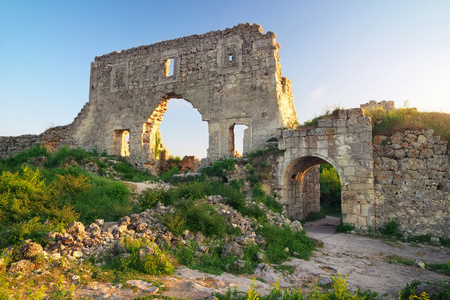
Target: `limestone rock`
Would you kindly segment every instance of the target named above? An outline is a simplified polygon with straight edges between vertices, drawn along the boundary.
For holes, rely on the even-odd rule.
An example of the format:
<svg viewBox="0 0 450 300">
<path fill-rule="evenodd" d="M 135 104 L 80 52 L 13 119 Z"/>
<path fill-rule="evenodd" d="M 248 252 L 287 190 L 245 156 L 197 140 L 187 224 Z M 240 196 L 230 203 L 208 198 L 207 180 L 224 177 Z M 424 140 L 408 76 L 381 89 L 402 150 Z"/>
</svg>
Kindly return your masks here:
<svg viewBox="0 0 450 300">
<path fill-rule="evenodd" d="M 74 220 L 68 227 L 67 232 L 74 235 L 82 235 L 85 233 L 85 229 L 84 225 L 80 222 L 75 222 Z"/>
<path fill-rule="evenodd" d="M 235 256 L 239 258 L 243 258 L 244 257 L 244 253 L 242 248 L 239 244 L 235 242 L 232 242 L 224 246 L 223 251 L 223 255 L 226 256 L 231 256 L 231 255 Z"/>
<path fill-rule="evenodd" d="M 28 243 L 19 248 L 19 257 L 22 259 L 33 259 L 37 257 L 38 256 L 43 254 L 43 249 L 41 245 L 33 242 L 29 242 L 31 243 Z"/>
</svg>

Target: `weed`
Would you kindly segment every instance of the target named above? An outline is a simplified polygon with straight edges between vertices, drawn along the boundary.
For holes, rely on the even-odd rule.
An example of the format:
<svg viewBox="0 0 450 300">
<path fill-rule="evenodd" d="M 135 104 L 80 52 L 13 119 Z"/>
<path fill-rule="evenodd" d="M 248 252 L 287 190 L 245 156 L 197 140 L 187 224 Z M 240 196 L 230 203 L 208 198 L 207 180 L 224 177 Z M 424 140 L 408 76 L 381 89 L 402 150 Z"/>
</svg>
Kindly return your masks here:
<svg viewBox="0 0 450 300">
<path fill-rule="evenodd" d="M 424 282 L 415 280 L 410 283 L 407 283 L 405 288 L 399 292 L 399 300 L 420 299 L 428 299 L 432 300 L 445 299 L 450 299 L 450 281 L 434 282 L 436 283 Z M 423 285 L 432 285 L 434 291 L 429 295 L 424 292 L 420 293 L 416 290 Z"/>
<path fill-rule="evenodd" d="M 341 223 L 336 226 L 336 232 L 341 233 L 350 232 L 354 230 L 356 228 L 353 226 L 354 225 Z"/>
<path fill-rule="evenodd" d="M 162 187 L 158 187 L 160 188 L 151 189 L 147 189 L 144 193 L 140 194 L 138 198 L 141 209 L 145 210 L 154 207 L 159 202 L 163 204 L 167 204 L 170 203 L 170 196 L 168 192 Z"/>
<path fill-rule="evenodd" d="M 223 181 L 224 182 L 226 182 L 226 176 L 228 171 L 231 171 L 235 169 L 236 161 L 237 160 L 233 159 L 223 158 L 223 159 L 215 161 L 214 161 L 210 167 L 206 167 L 201 170 L 201 173 L 207 176 L 212 177 L 217 177 Z"/>
<path fill-rule="evenodd" d="M 384 235 L 400 238 L 403 236 L 400 230 L 400 223 L 397 223 L 399 222 L 395 220 L 391 220 L 382 227 L 380 228 L 380 232 Z"/>
<path fill-rule="evenodd" d="M 398 263 L 406 265 L 411 266 L 415 263 L 416 260 L 415 259 L 411 259 L 405 258 L 395 255 L 390 255 L 385 258 L 387 258 L 389 263 Z"/>
<path fill-rule="evenodd" d="M 127 238 L 129 239 L 124 239 L 122 243 L 129 255 L 123 255 L 116 259 L 108 260 L 107 263 L 107 268 L 115 271 L 122 272 L 138 271 L 144 274 L 153 275 L 157 275 L 170 274 L 174 271 L 174 267 L 168 253 L 161 250 L 157 244 L 153 243 L 148 243 L 142 240 Z"/>
<path fill-rule="evenodd" d="M 306 236 L 305 231 L 294 231 L 287 226 L 281 227 L 266 224 L 258 229 L 257 233 L 263 236 L 266 240 L 267 244 L 266 254 L 270 263 L 280 263 L 288 258 L 288 257 L 293 256 L 304 259 L 308 259 L 315 248 L 313 240 Z M 287 247 L 287 251 L 285 251 Z"/>
<path fill-rule="evenodd" d="M 175 174 L 179 174 L 180 172 L 179 168 L 175 166 L 168 171 L 160 175 L 159 179 L 165 182 L 169 182 Z"/>
<path fill-rule="evenodd" d="M 440 272 L 448 276 L 450 276 L 450 261 L 446 262 L 448 263 L 439 264 L 427 263 L 425 264 L 427 268 Z"/>
</svg>

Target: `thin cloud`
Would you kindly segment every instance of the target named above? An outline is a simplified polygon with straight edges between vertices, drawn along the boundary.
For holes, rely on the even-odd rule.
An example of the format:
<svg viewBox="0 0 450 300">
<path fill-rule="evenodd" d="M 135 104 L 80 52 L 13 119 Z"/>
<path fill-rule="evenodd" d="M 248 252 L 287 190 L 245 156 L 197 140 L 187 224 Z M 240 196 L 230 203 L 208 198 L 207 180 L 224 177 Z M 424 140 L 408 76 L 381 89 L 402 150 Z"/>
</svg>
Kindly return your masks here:
<svg viewBox="0 0 450 300">
<path fill-rule="evenodd" d="M 326 89 L 326 87 L 324 86 L 320 86 L 310 93 L 308 98 L 308 102 L 311 103 L 319 102 L 324 94 Z"/>
</svg>

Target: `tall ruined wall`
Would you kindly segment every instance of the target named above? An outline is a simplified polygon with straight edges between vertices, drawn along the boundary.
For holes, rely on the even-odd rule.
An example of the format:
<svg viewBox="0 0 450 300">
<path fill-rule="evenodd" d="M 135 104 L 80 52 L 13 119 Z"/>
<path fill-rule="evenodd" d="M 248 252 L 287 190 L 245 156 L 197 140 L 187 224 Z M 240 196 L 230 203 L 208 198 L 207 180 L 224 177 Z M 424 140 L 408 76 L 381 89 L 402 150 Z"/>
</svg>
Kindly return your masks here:
<svg viewBox="0 0 450 300">
<path fill-rule="evenodd" d="M 447 141 L 442 140 L 440 136 L 436 135 L 433 130 L 407 130 L 388 136 L 379 135 L 374 137 L 374 173 L 375 179 L 374 183 L 376 203 L 376 223 L 378 228 L 392 220 L 397 220 L 401 225 L 401 230 L 408 235 L 417 235 L 428 234 L 446 237 L 450 236 L 450 158 L 447 146 Z"/>
<path fill-rule="evenodd" d="M 293 104 L 291 81 L 282 77 L 278 53 L 279 45 L 275 40 L 275 33 L 269 32 L 263 35 L 261 26 L 246 23 L 226 30 L 210 32 L 202 35 L 195 35 L 138 47 L 97 57 L 91 65 L 90 89 L 89 100 L 74 122 L 75 132 L 75 139 L 78 145 L 88 150 L 96 149 L 111 154 L 119 154 L 120 146 L 116 146 L 123 132 L 129 133 L 129 144 L 130 160 L 139 163 L 146 163 L 154 157 L 156 144 L 155 137 L 170 98 L 182 98 L 188 101 L 201 113 L 203 121 L 208 121 L 209 135 L 208 157 L 214 159 L 231 155 L 234 124 L 249 126 L 244 133 L 245 151 L 262 147 L 269 137 L 276 135 L 278 128 L 292 126 L 297 120 Z M 173 66 L 171 71 L 169 64 Z"/>
</svg>

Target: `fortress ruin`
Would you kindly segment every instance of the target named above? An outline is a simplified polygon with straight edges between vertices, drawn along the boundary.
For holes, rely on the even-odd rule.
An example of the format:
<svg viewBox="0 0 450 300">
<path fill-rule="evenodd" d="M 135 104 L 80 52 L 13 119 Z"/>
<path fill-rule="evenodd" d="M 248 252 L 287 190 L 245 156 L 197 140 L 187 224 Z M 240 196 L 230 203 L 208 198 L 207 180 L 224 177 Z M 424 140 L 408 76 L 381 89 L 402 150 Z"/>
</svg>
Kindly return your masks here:
<svg viewBox="0 0 450 300">
<path fill-rule="evenodd" d="M 353 224 L 357 230 L 365 231 L 382 226 L 392 220 L 398 220 L 404 233 L 414 235 L 429 234 L 446 237 L 450 236 L 450 162 L 447 143 L 431 130 L 411 130 L 389 136 L 372 136 L 371 118 L 365 116 L 362 108 L 340 110 L 337 118 L 320 120 L 317 128 L 292 130 L 297 123 L 290 80 L 282 76 L 278 52 L 280 47 L 271 31 L 264 34 L 260 25 L 247 23 L 223 30 L 166 41 L 112 53 L 97 57 L 91 65 L 89 100 L 72 124 L 50 129 L 40 135 L 26 135 L 18 137 L 0 137 L 0 159 L 28 149 L 38 143 L 53 151 L 63 146 L 82 148 L 124 157 L 136 166 L 154 168 L 158 163 L 160 150 L 164 149 L 160 142 L 159 127 L 170 99 L 181 98 L 191 103 L 208 124 L 209 136 L 208 160 L 235 156 L 234 125 L 245 125 L 244 140 L 244 155 L 254 149 L 263 149 L 270 138 L 277 138 L 277 146 L 281 153 L 276 159 L 274 183 L 289 218 L 302 219 L 310 212 L 320 209 L 317 165 L 330 162 L 339 174 L 342 188 L 341 201 L 343 223 Z M 393 102 L 382 102 L 386 109 L 393 109 Z M 362 106 L 368 108 L 379 105 L 374 101 Z"/>
</svg>

